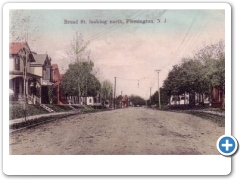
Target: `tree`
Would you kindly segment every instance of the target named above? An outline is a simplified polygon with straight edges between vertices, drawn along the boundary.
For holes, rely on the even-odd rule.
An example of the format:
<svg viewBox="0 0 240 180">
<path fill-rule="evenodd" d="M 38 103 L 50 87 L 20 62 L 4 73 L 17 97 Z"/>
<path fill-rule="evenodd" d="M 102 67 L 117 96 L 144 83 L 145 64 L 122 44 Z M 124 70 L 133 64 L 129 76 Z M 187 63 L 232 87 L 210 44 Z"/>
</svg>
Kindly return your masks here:
<svg viewBox="0 0 240 180">
<path fill-rule="evenodd" d="M 135 95 L 131 95 L 129 99 L 130 101 L 130 103 L 131 101 L 134 106 L 140 105 L 141 106 L 146 104 L 146 102 L 142 97 Z"/>
<path fill-rule="evenodd" d="M 98 77 L 96 77 L 92 74 L 90 73 L 86 80 L 86 89 L 85 91 L 87 96 L 92 96 L 94 97 L 100 94 L 101 88 L 101 84 L 97 78 Z"/>
<path fill-rule="evenodd" d="M 99 94 L 100 93 L 101 85 L 98 79 L 95 75 L 96 71 L 94 69 L 94 64 L 90 59 L 90 51 L 86 50 L 88 43 L 85 43 L 83 37 L 80 33 L 76 32 L 72 40 L 69 45 L 69 47 L 67 51 L 68 58 L 70 61 L 69 67 L 64 76 L 61 83 L 60 87 L 63 92 L 67 95 L 74 96 L 78 96 L 79 98 L 79 104 L 80 102 L 80 97 L 83 96 L 95 96 Z"/>
<path fill-rule="evenodd" d="M 117 107 L 121 107 L 122 103 L 123 97 L 124 96 L 120 95 L 116 97 L 116 101 L 115 102 Z"/>
<path fill-rule="evenodd" d="M 68 50 L 67 48 L 67 53 L 68 59 L 70 62 L 71 63 L 78 61 L 82 62 L 85 61 L 90 60 L 90 51 L 87 51 L 86 49 L 89 43 L 90 42 L 85 42 L 83 38 L 82 34 L 77 31 L 73 37 L 73 38 L 70 43 Z"/>
<path fill-rule="evenodd" d="M 104 100 L 102 101 L 109 100 L 111 101 L 113 96 L 113 87 L 112 83 L 108 80 L 104 80 L 102 83 L 101 90 L 101 98 Z"/>
<path fill-rule="evenodd" d="M 78 96 L 79 98 L 79 104 L 80 102 L 80 97 L 83 96 L 95 96 L 100 93 L 101 85 L 99 81 L 92 73 L 93 68 L 94 66 L 93 62 L 89 61 L 90 62 L 76 62 L 72 64 L 69 65 L 69 68 L 63 77 L 62 81 L 60 85 L 61 90 L 67 95 L 74 96 Z"/>
<path fill-rule="evenodd" d="M 33 48 L 35 42 L 37 37 L 38 27 L 36 23 L 38 17 L 34 17 L 34 22 L 31 17 L 35 14 L 31 11 L 21 10 L 10 10 L 9 15 L 9 36 L 10 42 L 28 42 L 29 45 Z"/>
<path fill-rule="evenodd" d="M 225 85 L 225 53 L 224 48 L 225 46 L 223 40 L 218 43 L 210 46 L 207 46 L 200 50 L 193 58 L 183 59 L 181 64 L 173 66 L 172 70 L 169 72 L 168 76 L 164 81 L 163 86 L 163 90 L 162 90 L 169 99 L 170 100 L 171 95 L 179 96 L 188 93 L 190 94 L 190 104 L 195 105 L 195 93 L 202 97 L 202 103 L 204 104 L 203 94 L 207 94 L 210 95 L 213 87 L 219 86 L 220 87 Z"/>
<path fill-rule="evenodd" d="M 195 59 L 203 63 L 202 74 L 202 79 L 203 77 L 208 88 L 208 92 L 210 96 L 210 103 L 212 100 L 211 93 L 213 88 L 216 87 L 221 87 L 225 86 L 225 45 L 224 41 L 219 41 L 219 42 L 210 46 L 207 46 L 203 48 L 195 55 Z"/>
<path fill-rule="evenodd" d="M 160 90 L 161 94 L 160 92 L 161 99 L 160 97 L 161 105 L 166 105 L 170 102 L 169 101 L 170 96 L 168 95 L 168 91 L 163 88 L 160 88 Z M 159 94 L 157 90 L 151 97 L 151 99 L 152 103 L 157 105 L 158 108 L 159 104 Z"/>
</svg>

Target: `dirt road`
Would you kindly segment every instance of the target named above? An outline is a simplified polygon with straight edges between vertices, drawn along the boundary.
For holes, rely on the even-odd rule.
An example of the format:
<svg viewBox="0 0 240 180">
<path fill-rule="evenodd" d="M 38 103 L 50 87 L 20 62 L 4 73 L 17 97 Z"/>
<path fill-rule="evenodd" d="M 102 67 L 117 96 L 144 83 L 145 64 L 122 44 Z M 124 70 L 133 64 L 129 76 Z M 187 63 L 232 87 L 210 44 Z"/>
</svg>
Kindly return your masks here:
<svg viewBox="0 0 240 180">
<path fill-rule="evenodd" d="M 140 108 L 129 108 L 97 113 L 77 115 L 55 121 L 11 134 L 10 135 L 10 154 L 56 154 L 60 155 L 64 154 L 68 155 L 89 154 L 123 155 L 129 155 L 134 154 L 138 155 L 142 154 L 147 155 L 151 154 L 162 155 L 170 155 L 185 154 L 189 155 L 206 154 L 218 154 L 215 144 L 219 136 L 224 135 L 224 127 L 220 127 L 216 124 L 208 120 L 203 119 L 191 115 L 178 113 L 153 110 L 139 107 Z"/>
</svg>

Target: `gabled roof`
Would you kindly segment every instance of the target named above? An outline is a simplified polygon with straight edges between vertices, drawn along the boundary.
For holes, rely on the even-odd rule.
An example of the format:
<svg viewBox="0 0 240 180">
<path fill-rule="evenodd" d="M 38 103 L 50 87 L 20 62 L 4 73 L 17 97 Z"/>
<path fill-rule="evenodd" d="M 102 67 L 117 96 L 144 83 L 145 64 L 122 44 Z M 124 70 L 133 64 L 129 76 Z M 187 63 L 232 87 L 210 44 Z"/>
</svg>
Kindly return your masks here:
<svg viewBox="0 0 240 180">
<path fill-rule="evenodd" d="M 54 71 L 53 78 L 55 81 L 59 81 L 61 78 L 60 71 L 59 73 L 58 65 L 56 64 L 52 64 L 52 66 L 51 66 Z"/>
<path fill-rule="evenodd" d="M 33 54 L 33 56 L 37 64 L 42 64 L 43 65 L 47 57 L 47 54 Z"/>
<path fill-rule="evenodd" d="M 55 69 L 53 70 L 58 69 L 58 65 L 56 64 L 52 64 L 52 69 Z"/>
<path fill-rule="evenodd" d="M 54 75 L 58 76 L 59 79 L 61 77 L 60 72 L 58 68 L 58 65 L 56 64 L 52 64 L 51 66 L 54 71 Z"/>
<path fill-rule="evenodd" d="M 45 63 L 49 63 L 45 61 L 48 60 L 50 61 L 47 54 L 33 54 L 33 56 L 35 60 L 36 61 L 30 64 L 33 65 L 41 65 L 42 67 Z"/>
<path fill-rule="evenodd" d="M 24 47 L 29 49 L 30 51 L 30 49 L 27 43 L 25 42 L 12 42 L 14 43 L 10 43 L 9 46 L 9 53 L 12 54 L 18 54 L 19 51 L 23 48 L 24 48 Z"/>
</svg>

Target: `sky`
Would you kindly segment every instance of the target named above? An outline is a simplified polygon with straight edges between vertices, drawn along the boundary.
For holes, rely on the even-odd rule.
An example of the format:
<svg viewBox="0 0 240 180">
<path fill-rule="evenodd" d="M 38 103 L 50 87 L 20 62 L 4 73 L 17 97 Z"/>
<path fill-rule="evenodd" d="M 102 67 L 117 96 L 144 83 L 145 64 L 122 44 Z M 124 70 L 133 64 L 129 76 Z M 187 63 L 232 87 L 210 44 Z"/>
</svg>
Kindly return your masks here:
<svg viewBox="0 0 240 180">
<path fill-rule="evenodd" d="M 157 90 L 158 84 L 158 75 L 156 70 L 161 70 L 159 73 L 159 85 L 161 87 L 173 65 L 179 64 L 183 58 L 191 57 L 202 48 L 205 46 L 213 44 L 225 39 L 225 14 L 224 10 L 167 10 L 156 9 L 158 10 L 31 10 L 11 11 L 10 17 L 12 25 L 19 18 L 29 17 L 28 30 L 28 40 L 34 40 L 31 46 L 33 50 L 40 54 L 47 53 L 52 59 L 52 63 L 58 64 L 61 73 L 65 72 L 69 63 L 66 51 L 76 31 L 82 34 L 85 41 L 89 41 L 88 50 L 91 50 L 91 55 L 95 66 L 99 71 L 98 76 L 101 81 L 108 79 L 114 84 L 114 77 L 116 77 L 116 94 L 138 95 L 146 99 L 149 98 L 151 88 L 152 95 Z M 144 24 L 140 23 L 126 23 L 126 19 L 139 20 L 149 20 L 153 22 Z M 93 24 L 88 21 L 97 21 L 95 20 L 107 21 L 107 24 Z M 64 20 L 73 21 L 78 20 L 78 24 L 64 24 Z M 120 20 L 124 23 L 116 24 L 110 24 L 110 20 Z M 86 24 L 80 24 L 81 20 L 85 20 Z"/>
</svg>

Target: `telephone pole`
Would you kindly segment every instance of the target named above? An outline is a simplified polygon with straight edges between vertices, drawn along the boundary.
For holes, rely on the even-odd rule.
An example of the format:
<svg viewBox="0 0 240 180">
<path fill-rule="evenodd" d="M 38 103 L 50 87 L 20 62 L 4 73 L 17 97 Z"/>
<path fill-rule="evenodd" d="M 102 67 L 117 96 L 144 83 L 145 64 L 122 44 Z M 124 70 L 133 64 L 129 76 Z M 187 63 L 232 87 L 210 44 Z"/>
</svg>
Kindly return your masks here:
<svg viewBox="0 0 240 180">
<path fill-rule="evenodd" d="M 150 88 L 150 109 L 151 107 L 151 86 Z"/>
<path fill-rule="evenodd" d="M 122 98 L 123 100 L 122 94 L 122 90 L 121 93 L 121 109 L 122 107 Z"/>
<path fill-rule="evenodd" d="M 116 109 L 116 77 L 113 78 L 115 78 L 114 91 L 114 109 Z"/>
<path fill-rule="evenodd" d="M 159 81 L 159 72 L 162 70 L 158 69 L 160 70 L 154 70 L 158 72 L 158 89 L 159 103 L 159 109 L 161 109 L 160 95 Z"/>
</svg>

